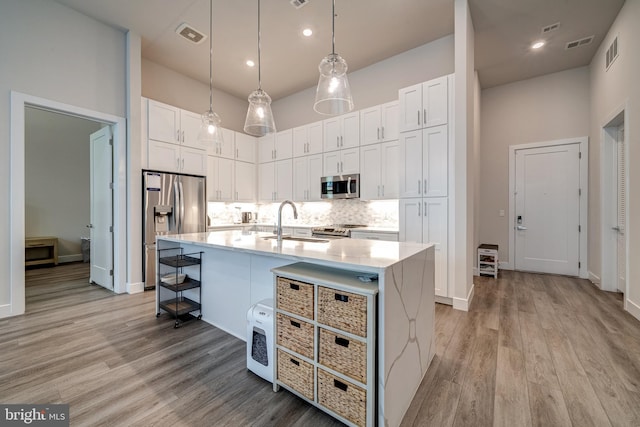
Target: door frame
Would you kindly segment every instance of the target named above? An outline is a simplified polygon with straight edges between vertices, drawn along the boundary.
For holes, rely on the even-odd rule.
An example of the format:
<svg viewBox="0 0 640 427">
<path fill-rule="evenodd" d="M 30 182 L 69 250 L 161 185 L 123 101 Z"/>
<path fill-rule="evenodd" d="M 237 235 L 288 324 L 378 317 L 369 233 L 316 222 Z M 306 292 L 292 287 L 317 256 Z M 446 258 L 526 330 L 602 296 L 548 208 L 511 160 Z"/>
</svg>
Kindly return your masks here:
<svg viewBox="0 0 640 427">
<path fill-rule="evenodd" d="M 588 137 L 580 137 L 522 144 L 509 146 L 509 246 L 508 251 L 509 257 L 509 261 L 504 263 L 500 262 L 500 268 L 511 270 L 515 269 L 515 215 L 516 151 L 524 149 L 539 148 L 572 144 L 579 144 L 579 150 L 581 154 L 579 161 L 580 177 L 579 177 L 581 192 L 579 207 L 580 215 L 579 223 L 581 227 L 581 231 L 579 234 L 579 263 L 580 261 L 579 274 L 579 278 L 588 278 L 587 253 L 588 229 L 588 156 Z"/>
<path fill-rule="evenodd" d="M 105 123 L 112 127 L 114 156 L 113 165 L 114 192 L 113 197 L 114 226 L 113 241 L 114 263 L 114 293 L 126 293 L 126 167 L 127 163 L 126 150 L 126 118 L 120 117 L 11 90 L 10 155 L 11 164 L 10 171 L 10 251 L 10 308 L 8 313 L 1 313 L 0 317 L 13 316 L 23 314 L 25 310 L 25 276 L 24 263 L 25 231 L 25 107 L 29 106 Z"/>
<path fill-rule="evenodd" d="M 624 138 L 625 162 L 625 180 L 628 196 L 629 172 L 629 141 L 627 129 L 629 125 L 627 109 L 625 105 L 609 116 L 605 123 L 601 126 L 600 163 L 600 189 L 601 199 L 600 210 L 601 220 L 600 224 L 601 240 L 601 278 L 592 274 L 600 289 L 613 292 L 618 292 L 615 262 L 617 258 L 613 256 L 617 251 L 617 241 L 612 238 L 614 234 L 611 226 L 617 219 L 611 208 L 616 199 L 610 190 L 617 179 L 612 174 L 612 163 L 616 156 L 617 129 L 623 123 L 625 127 Z M 628 311 L 627 300 L 629 285 L 629 260 L 628 256 L 630 239 L 626 238 L 625 249 L 625 255 L 627 259 L 625 275 L 627 279 L 625 287 L 624 309 Z M 625 233 L 628 233 L 629 218 L 625 214 Z M 611 135 L 611 130 L 615 130 L 616 135 Z"/>
</svg>

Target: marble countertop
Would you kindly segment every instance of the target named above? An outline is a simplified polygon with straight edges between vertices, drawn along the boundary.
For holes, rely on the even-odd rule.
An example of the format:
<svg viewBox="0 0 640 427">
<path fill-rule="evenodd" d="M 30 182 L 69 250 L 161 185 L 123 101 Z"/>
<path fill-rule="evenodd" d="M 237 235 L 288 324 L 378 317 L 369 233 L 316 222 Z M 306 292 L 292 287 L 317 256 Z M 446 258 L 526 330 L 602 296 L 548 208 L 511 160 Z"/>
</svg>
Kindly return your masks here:
<svg viewBox="0 0 640 427">
<path fill-rule="evenodd" d="M 274 226 L 274 223 L 240 223 L 236 224 L 232 223 L 226 224 L 213 224 L 208 226 L 207 229 L 212 231 L 218 228 L 236 227 L 267 226 Z M 364 227 L 351 228 L 351 231 L 385 233 L 399 233 L 398 228 L 392 228 L 376 226 L 368 226 Z M 292 223 L 287 223 L 282 225 L 283 227 L 294 228 L 301 228 L 308 229 L 321 226 L 317 224 L 313 225 Z M 328 227 L 331 225 L 325 225 Z"/>
<path fill-rule="evenodd" d="M 403 242 L 377 241 L 357 239 L 336 239 L 325 242 L 310 242 L 286 240 L 278 243 L 276 239 L 264 239 L 274 234 L 262 232 L 255 232 L 244 230 L 233 230 L 160 236 L 157 239 L 184 244 L 191 244 L 211 248 L 285 258 L 301 261 L 308 260 L 330 266 L 355 268 L 364 271 L 375 271 L 387 268 L 424 250 L 434 245 Z"/>
</svg>

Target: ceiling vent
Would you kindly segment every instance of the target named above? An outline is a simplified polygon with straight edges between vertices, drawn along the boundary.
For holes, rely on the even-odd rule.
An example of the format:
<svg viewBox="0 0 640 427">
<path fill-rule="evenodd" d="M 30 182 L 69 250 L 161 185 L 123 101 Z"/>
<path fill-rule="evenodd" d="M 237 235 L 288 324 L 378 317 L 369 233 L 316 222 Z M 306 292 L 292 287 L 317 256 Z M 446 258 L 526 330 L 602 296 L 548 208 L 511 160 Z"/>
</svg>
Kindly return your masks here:
<svg viewBox="0 0 640 427">
<path fill-rule="evenodd" d="M 560 27 L 560 22 L 558 22 L 553 24 L 552 24 L 542 28 L 541 33 L 542 34 L 544 35 L 556 30 Z"/>
<path fill-rule="evenodd" d="M 613 41 L 609 47 L 606 52 L 606 69 L 607 71 L 616 59 L 617 59 L 618 55 L 618 48 L 617 37 L 615 37 Z"/>
<path fill-rule="evenodd" d="M 183 23 L 174 31 L 179 35 L 185 39 L 195 44 L 198 44 L 205 40 L 207 37 L 205 34 L 196 29 L 188 23 Z"/>
<path fill-rule="evenodd" d="M 570 50 L 568 49 L 573 49 L 578 47 L 587 45 L 591 44 L 594 38 L 593 34 L 592 36 L 586 37 L 578 40 L 572 41 L 567 43 L 565 49 Z"/>
<path fill-rule="evenodd" d="M 290 3 L 297 9 L 299 9 L 306 5 L 311 0 L 290 0 Z"/>
</svg>

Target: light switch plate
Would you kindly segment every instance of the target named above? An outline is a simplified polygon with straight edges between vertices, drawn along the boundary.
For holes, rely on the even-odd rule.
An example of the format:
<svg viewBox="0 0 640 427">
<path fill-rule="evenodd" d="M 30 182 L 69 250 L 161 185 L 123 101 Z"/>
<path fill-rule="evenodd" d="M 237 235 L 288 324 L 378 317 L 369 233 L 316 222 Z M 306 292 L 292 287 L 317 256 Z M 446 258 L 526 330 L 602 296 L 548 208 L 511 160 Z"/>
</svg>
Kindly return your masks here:
<svg viewBox="0 0 640 427">
<path fill-rule="evenodd" d="M 499 215 L 500 217 L 504 217 L 505 215 L 505 210 L 501 209 L 500 211 L 499 209 Z"/>
</svg>

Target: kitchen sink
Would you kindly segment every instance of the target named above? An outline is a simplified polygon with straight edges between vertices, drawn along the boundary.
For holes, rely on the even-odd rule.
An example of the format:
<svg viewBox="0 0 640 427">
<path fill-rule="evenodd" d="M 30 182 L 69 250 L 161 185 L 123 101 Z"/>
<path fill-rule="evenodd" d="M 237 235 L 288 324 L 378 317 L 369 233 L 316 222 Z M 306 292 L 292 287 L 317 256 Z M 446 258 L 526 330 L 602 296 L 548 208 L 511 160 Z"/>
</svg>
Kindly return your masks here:
<svg viewBox="0 0 640 427">
<path fill-rule="evenodd" d="M 330 241 L 326 239 L 307 237 L 285 236 L 287 235 L 283 236 L 282 235 L 282 240 L 297 241 L 302 242 L 323 243 L 327 243 Z M 262 238 L 266 240 L 271 239 L 277 239 L 277 235 L 272 235 L 274 236 L 269 236 Z"/>
</svg>

